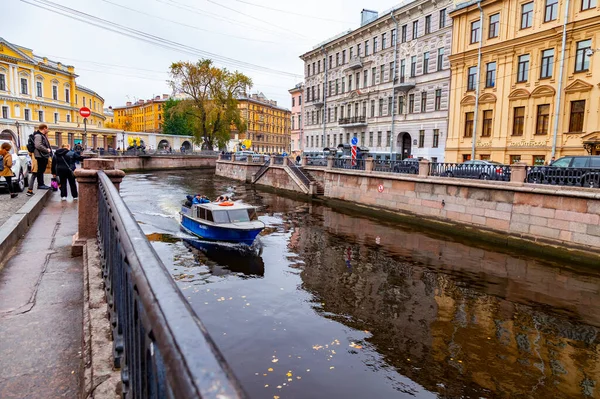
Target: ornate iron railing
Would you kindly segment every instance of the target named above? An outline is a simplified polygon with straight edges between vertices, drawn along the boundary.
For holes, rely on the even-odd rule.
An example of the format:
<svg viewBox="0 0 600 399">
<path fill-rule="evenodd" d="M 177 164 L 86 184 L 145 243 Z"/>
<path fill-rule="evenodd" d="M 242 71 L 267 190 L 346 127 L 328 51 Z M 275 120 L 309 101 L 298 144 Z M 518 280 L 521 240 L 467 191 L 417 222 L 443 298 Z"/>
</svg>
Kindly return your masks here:
<svg viewBox="0 0 600 399">
<path fill-rule="evenodd" d="M 340 118 L 337 122 L 341 125 L 356 124 L 366 124 L 366 117 L 364 116 L 355 116 L 353 117 Z"/>
<path fill-rule="evenodd" d="M 270 160 L 266 160 L 254 176 L 254 178 L 253 183 L 254 183 L 269 169 L 270 165 Z"/>
<path fill-rule="evenodd" d="M 98 215 L 99 223 L 98 232 L 103 264 L 103 276 L 113 331 L 115 366 L 120 368 L 123 385 L 123 398 L 246 398 L 245 394 L 208 333 L 180 291 L 105 172 L 99 171 Z"/>
<path fill-rule="evenodd" d="M 531 166 L 527 168 L 526 182 L 531 183 L 548 184 L 552 185 L 600 188 L 600 168 L 574 168 L 543 166 Z"/>
<path fill-rule="evenodd" d="M 351 158 L 337 158 L 333 160 L 333 168 L 340 169 L 364 170 L 365 170 L 365 159 L 357 159 L 353 161 Z"/>
<path fill-rule="evenodd" d="M 480 164 L 458 163 L 430 163 L 430 175 L 435 176 L 455 178 L 461 178 L 487 180 L 504 181 L 510 181 L 511 169 L 509 165 L 493 164 Z"/>
<path fill-rule="evenodd" d="M 396 173 L 409 174 L 419 174 L 419 162 L 410 162 L 398 160 L 374 160 L 373 171 L 384 172 Z"/>
</svg>

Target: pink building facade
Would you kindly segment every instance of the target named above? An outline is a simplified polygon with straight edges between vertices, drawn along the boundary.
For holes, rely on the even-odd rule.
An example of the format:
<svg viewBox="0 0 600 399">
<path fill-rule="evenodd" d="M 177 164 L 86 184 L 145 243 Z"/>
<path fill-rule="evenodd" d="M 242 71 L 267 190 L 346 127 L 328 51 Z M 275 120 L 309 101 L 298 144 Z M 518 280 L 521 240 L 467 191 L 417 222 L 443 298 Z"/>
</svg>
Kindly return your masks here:
<svg viewBox="0 0 600 399">
<path fill-rule="evenodd" d="M 293 88 L 288 91 L 292 96 L 291 123 L 291 154 L 300 155 L 303 153 L 304 147 L 303 143 L 304 137 L 304 123 L 302 115 L 303 115 L 303 96 L 304 86 L 301 82 Z"/>
</svg>

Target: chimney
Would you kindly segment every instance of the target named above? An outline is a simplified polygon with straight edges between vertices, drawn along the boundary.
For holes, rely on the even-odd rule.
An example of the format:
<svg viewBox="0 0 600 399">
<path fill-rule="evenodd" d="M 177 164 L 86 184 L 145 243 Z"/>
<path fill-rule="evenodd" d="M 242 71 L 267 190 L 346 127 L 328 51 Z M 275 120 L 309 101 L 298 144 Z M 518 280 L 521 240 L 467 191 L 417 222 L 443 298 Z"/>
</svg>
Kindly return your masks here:
<svg viewBox="0 0 600 399">
<path fill-rule="evenodd" d="M 138 104 L 144 104 L 144 100 L 142 99 L 140 100 L 138 100 Z"/>
<path fill-rule="evenodd" d="M 131 106 L 132 104 L 132 102 L 126 102 L 126 106 Z"/>
<path fill-rule="evenodd" d="M 168 99 L 169 97 L 169 95 L 167 94 L 163 94 L 162 97 L 164 99 Z"/>
<path fill-rule="evenodd" d="M 160 96 L 156 96 L 155 99 L 155 100 L 159 100 L 162 98 Z"/>
</svg>

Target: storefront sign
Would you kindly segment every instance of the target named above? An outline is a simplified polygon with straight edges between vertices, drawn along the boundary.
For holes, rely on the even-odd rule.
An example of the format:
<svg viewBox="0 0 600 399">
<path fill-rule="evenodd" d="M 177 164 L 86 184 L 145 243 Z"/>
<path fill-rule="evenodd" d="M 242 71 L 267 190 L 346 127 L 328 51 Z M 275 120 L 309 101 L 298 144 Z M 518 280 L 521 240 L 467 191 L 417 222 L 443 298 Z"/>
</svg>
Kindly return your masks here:
<svg viewBox="0 0 600 399">
<path fill-rule="evenodd" d="M 540 142 L 530 141 L 528 142 L 523 141 L 519 142 L 513 142 L 509 143 L 509 147 L 529 148 L 536 147 L 545 147 L 547 146 L 547 142 Z"/>
</svg>

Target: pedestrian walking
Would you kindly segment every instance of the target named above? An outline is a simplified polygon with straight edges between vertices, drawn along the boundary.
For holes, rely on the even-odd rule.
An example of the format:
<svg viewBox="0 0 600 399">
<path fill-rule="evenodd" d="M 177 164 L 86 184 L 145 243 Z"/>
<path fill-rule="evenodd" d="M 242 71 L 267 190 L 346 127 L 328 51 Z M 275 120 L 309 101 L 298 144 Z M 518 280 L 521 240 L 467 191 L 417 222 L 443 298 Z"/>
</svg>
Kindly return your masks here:
<svg viewBox="0 0 600 399">
<path fill-rule="evenodd" d="M 35 151 L 34 152 L 34 156 L 37 162 L 38 169 L 37 167 L 36 177 L 38 184 L 38 189 L 50 189 L 50 187 L 44 184 L 44 174 L 48 165 L 48 162 L 51 161 L 52 151 L 50 144 L 47 137 L 48 131 L 48 126 L 42 123 L 38 126 L 38 130 L 33 135 Z"/>
<path fill-rule="evenodd" d="M 52 161 L 52 172 L 53 176 L 58 178 L 60 186 L 61 200 L 66 201 L 67 199 L 67 182 L 70 187 L 71 193 L 74 200 L 78 200 L 78 193 L 75 176 L 74 175 L 75 166 L 76 162 L 81 161 L 81 157 L 75 152 L 70 150 L 69 144 L 63 144 L 62 147 L 55 152 Z"/>
<path fill-rule="evenodd" d="M 12 179 L 14 175 L 12 171 L 12 155 L 9 153 L 12 147 L 10 143 L 4 142 L 0 147 L 0 155 L 2 158 L 2 163 L 3 167 L 0 171 L 0 176 L 4 177 L 6 181 L 8 190 L 10 194 L 10 198 L 14 198 L 18 196 L 18 195 L 14 190 Z"/>
</svg>

